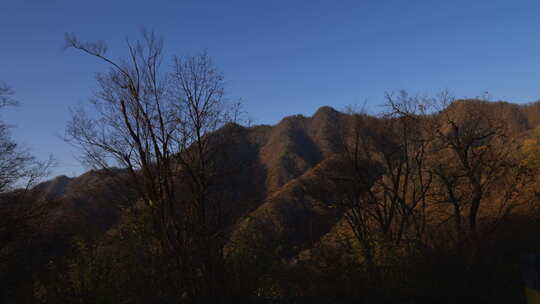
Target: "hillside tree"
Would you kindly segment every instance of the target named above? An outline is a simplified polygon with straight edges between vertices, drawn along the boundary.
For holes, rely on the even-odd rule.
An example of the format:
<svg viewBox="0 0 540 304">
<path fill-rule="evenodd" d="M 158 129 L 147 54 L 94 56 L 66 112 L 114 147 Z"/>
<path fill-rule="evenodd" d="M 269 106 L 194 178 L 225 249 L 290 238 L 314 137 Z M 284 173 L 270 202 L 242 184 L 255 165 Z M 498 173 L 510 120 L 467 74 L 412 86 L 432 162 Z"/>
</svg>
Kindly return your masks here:
<svg viewBox="0 0 540 304">
<path fill-rule="evenodd" d="M 454 223 L 455 240 L 459 248 L 468 240 L 479 243 L 481 231 L 485 237 L 494 231 L 502 220 L 506 219 L 512 210 L 518 206 L 520 191 L 529 180 L 530 176 L 520 163 L 519 155 L 520 147 L 519 143 L 511 139 L 506 123 L 498 111 L 490 111 L 486 100 L 455 101 L 447 92 L 443 92 L 436 97 L 417 101 L 414 106 L 424 108 L 430 114 L 423 127 L 430 140 L 429 147 L 429 170 L 433 176 L 434 181 L 430 194 L 430 203 L 436 206 L 449 207 L 450 213 L 442 218 L 443 222 L 449 221 Z M 410 117 L 414 115 L 407 104 L 395 102 L 390 105 L 394 111 L 405 117 Z M 490 220 L 480 226 L 479 219 L 483 212 Z"/>
<path fill-rule="evenodd" d="M 327 188 L 317 185 L 308 185 L 308 194 L 326 201 L 328 205 L 341 211 L 356 240 L 368 271 L 374 280 L 377 275 L 377 259 L 387 254 L 406 248 L 415 242 L 424 241 L 427 217 L 428 192 L 432 181 L 432 176 L 427 168 L 427 150 L 428 142 L 421 129 L 422 115 L 418 108 L 415 116 L 406 117 L 390 111 L 377 118 L 361 112 L 352 111 L 345 122 L 335 126 L 333 145 L 337 150 L 337 154 L 331 165 L 318 168 L 316 172 L 325 182 L 335 186 Z M 390 94 L 386 96 L 388 103 L 398 102 L 411 105 L 414 98 L 403 94 L 395 96 Z"/>
</svg>

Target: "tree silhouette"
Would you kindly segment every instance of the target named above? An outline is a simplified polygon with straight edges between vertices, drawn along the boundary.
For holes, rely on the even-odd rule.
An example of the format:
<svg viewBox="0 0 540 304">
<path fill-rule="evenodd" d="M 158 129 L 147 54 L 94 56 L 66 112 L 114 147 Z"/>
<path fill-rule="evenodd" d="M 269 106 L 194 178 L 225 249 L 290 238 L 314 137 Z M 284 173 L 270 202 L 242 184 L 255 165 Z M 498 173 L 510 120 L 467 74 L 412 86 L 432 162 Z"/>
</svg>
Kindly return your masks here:
<svg viewBox="0 0 540 304">
<path fill-rule="evenodd" d="M 144 32 L 140 41 L 127 42 L 128 53 L 125 60 L 115 61 L 106 56 L 107 47 L 103 42 L 91 43 L 82 43 L 73 35 L 66 35 L 66 47 L 77 49 L 109 64 L 110 70 L 97 76 L 99 90 L 92 102 L 94 112 L 79 109 L 73 112 L 72 119 L 67 128 L 67 140 L 82 151 L 86 163 L 94 167 L 106 169 L 116 166 L 127 168 L 133 177 L 132 181 L 146 207 L 151 210 L 155 230 L 161 245 L 172 257 L 173 270 L 176 274 L 172 289 L 180 296 L 188 297 L 226 293 L 223 247 L 225 242 L 223 212 L 224 199 L 215 180 L 217 168 L 220 164 L 223 148 L 228 139 L 226 132 L 217 132 L 220 128 L 237 119 L 238 105 L 230 103 L 224 97 L 224 79 L 207 53 L 185 58 L 175 57 L 170 71 L 163 71 L 163 41 L 153 33 Z"/>
</svg>

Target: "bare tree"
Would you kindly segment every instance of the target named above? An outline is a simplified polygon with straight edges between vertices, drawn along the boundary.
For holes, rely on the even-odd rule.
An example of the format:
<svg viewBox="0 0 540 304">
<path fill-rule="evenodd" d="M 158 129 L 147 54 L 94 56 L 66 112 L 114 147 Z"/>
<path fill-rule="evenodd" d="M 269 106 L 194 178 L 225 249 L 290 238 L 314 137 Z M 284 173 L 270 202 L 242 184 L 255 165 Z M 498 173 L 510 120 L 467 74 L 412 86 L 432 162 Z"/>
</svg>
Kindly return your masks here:
<svg viewBox="0 0 540 304">
<path fill-rule="evenodd" d="M 47 161 L 37 161 L 35 157 L 30 154 L 29 150 L 21 147 L 16 141 L 11 138 L 10 125 L 0 120 L 0 194 L 11 190 L 15 187 L 21 187 L 27 190 L 33 186 L 43 177 L 47 175 L 49 168 L 55 163 L 51 156 Z M 18 102 L 12 98 L 13 90 L 5 84 L 0 82 L 0 110 L 6 107 L 18 105 Z"/>
<path fill-rule="evenodd" d="M 9 190 L 13 185 L 27 174 L 27 169 L 35 159 L 26 151 L 21 149 L 17 143 L 11 138 L 10 129 L 9 125 L 2 121 L 0 121 L 0 193 Z M 15 105 L 18 103 L 10 97 L 13 93 L 12 89 L 5 84 L 0 83 L 0 109 L 5 107 Z"/>
<path fill-rule="evenodd" d="M 206 54 L 185 58 L 175 57 L 172 71 L 162 71 L 163 42 L 152 33 L 144 32 L 142 41 L 127 42 L 128 55 L 126 60 L 115 61 L 106 56 L 106 45 L 102 43 L 82 43 L 73 35 L 66 35 L 66 47 L 75 48 L 110 64 L 109 72 L 97 75 L 99 90 L 92 103 L 96 116 L 82 109 L 73 112 L 72 120 L 67 127 L 67 140 L 81 149 L 88 164 L 94 167 L 109 168 L 114 165 L 127 168 L 133 176 L 133 182 L 146 206 L 152 211 L 154 223 L 162 245 L 174 256 L 177 278 L 175 290 L 187 297 L 225 293 L 223 252 L 224 238 L 222 206 L 224 202 L 216 184 L 216 174 L 227 138 L 226 132 L 217 130 L 237 119 L 237 105 L 228 102 L 224 97 L 224 78 Z"/>
<path fill-rule="evenodd" d="M 460 222 L 459 218 L 465 216 L 471 233 L 476 236 L 478 228 L 478 217 L 480 209 L 490 199 L 495 198 L 489 194 L 497 192 L 503 200 L 500 202 L 501 216 L 510 211 L 508 203 L 512 200 L 519 184 L 524 181 L 522 173 L 515 158 L 517 145 L 509 140 L 503 121 L 485 114 L 473 103 L 467 110 L 463 120 L 448 112 L 443 113 L 443 126 L 436 128 L 437 136 L 441 149 L 449 151 L 452 156 L 452 161 L 445 164 L 439 164 L 435 171 L 440 180 L 446 184 L 454 183 L 453 191 L 447 186 L 447 196 L 455 211 L 456 226 Z M 465 208 L 468 210 L 465 214 L 460 214 Z"/>
<path fill-rule="evenodd" d="M 11 137 L 10 126 L 3 121 L 0 121 L 0 219 L 0 267 L 0 279 L 3 289 L 0 293 L 0 299 L 9 299 L 15 287 L 21 285 L 19 281 L 25 281 L 19 276 L 9 272 L 10 267 L 18 267 L 25 262 L 31 245 L 39 235 L 35 227 L 37 223 L 45 219 L 47 202 L 38 203 L 30 189 L 44 177 L 48 175 L 49 168 L 55 163 L 52 157 L 45 161 L 38 161 L 28 150 L 23 148 Z M 0 110 L 9 106 L 15 106 L 19 103 L 12 98 L 13 90 L 5 84 L 0 83 Z"/>
<path fill-rule="evenodd" d="M 443 223 L 452 219 L 457 242 L 461 243 L 469 236 L 478 241 L 478 218 L 482 207 L 489 207 L 492 212 L 483 211 L 491 217 L 490 225 L 486 226 L 486 232 L 495 229 L 499 222 L 508 216 L 512 209 L 518 205 L 516 200 L 520 188 L 527 184 L 528 174 L 519 164 L 518 156 L 519 146 L 516 142 L 510 140 L 509 131 L 503 118 L 498 116 L 497 111 L 490 111 L 490 105 L 484 100 L 455 101 L 447 92 L 443 92 L 436 97 L 417 101 L 412 107 L 422 108 L 429 112 L 423 128 L 429 139 L 429 165 L 434 181 L 430 194 L 430 202 L 435 205 L 450 206 L 452 212 L 447 216 L 442 218 Z M 395 112 L 407 117 L 412 117 L 411 105 L 395 102 L 390 104 Z"/>
<path fill-rule="evenodd" d="M 428 142 L 421 129 L 422 116 L 419 112 L 407 117 L 391 111 L 378 118 L 361 113 L 350 113 L 348 121 L 336 126 L 334 146 L 338 148 L 338 154 L 332 164 L 317 169 L 320 178 L 335 186 L 327 190 L 334 194 L 325 200 L 332 206 L 341 209 L 344 216 L 361 248 L 363 257 L 371 275 L 375 275 L 375 258 L 381 254 L 385 254 L 399 248 L 404 248 L 411 242 L 422 241 L 426 227 L 427 196 L 432 181 L 432 177 L 426 166 Z M 398 102 L 412 104 L 412 98 L 405 95 L 386 95 L 389 104 Z M 317 194 L 322 187 L 318 186 L 319 190 L 309 187 L 308 192 L 323 197 Z"/>
<path fill-rule="evenodd" d="M 14 93 L 10 86 L 9 87 L 6 83 L 0 82 L 0 107 L 3 107 L 11 105 L 16 105 L 17 101 L 12 98 L 12 96 Z"/>
</svg>

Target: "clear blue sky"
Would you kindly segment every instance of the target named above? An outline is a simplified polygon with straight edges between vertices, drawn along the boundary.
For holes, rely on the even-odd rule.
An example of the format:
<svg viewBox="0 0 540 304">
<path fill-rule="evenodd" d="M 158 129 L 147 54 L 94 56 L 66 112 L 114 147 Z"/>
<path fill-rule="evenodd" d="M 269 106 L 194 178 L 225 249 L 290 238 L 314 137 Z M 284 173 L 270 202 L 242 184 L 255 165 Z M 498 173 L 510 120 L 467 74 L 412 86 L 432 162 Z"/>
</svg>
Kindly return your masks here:
<svg viewBox="0 0 540 304">
<path fill-rule="evenodd" d="M 105 69 L 99 62 L 74 50 L 62 51 L 64 32 L 76 33 L 82 40 L 104 40 L 109 44 L 110 56 L 119 57 L 125 53 L 124 42 L 126 37 L 136 38 L 141 27 L 152 29 L 164 37 L 169 54 L 187 55 L 206 49 L 229 80 L 228 97 L 243 99 L 247 110 L 256 123 L 275 123 L 285 116 L 299 113 L 310 116 L 321 105 L 330 105 L 340 110 L 350 104 L 367 103 L 375 112 L 386 91 L 405 89 L 414 93 L 433 93 L 446 88 L 457 97 L 474 97 L 488 91 L 494 99 L 521 102 L 538 100 L 540 94 L 540 1 L 416 1 L 412 0 L 390 1 L 300 1 L 214 0 L 126 1 L 2 0 L 0 7 L 0 79 L 13 87 L 22 106 L 2 112 L 2 119 L 17 126 L 13 131 L 14 137 L 28 147 L 41 159 L 52 153 L 60 163 L 54 174 L 76 175 L 84 171 L 74 157 L 76 152 L 60 139 L 69 116 L 69 108 L 86 102 L 95 88 L 94 74 Z"/>
</svg>

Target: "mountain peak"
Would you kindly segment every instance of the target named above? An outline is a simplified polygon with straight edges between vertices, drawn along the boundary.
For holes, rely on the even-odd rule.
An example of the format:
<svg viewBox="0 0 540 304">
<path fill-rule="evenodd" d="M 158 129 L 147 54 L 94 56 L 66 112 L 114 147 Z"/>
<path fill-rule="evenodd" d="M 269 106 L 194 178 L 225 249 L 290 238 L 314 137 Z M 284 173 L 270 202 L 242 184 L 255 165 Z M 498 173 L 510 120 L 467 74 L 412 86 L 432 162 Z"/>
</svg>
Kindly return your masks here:
<svg viewBox="0 0 540 304">
<path fill-rule="evenodd" d="M 315 112 L 313 116 L 315 117 L 318 116 L 328 116 L 335 115 L 340 112 L 329 106 L 322 106 Z"/>
</svg>

